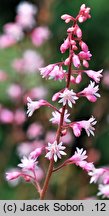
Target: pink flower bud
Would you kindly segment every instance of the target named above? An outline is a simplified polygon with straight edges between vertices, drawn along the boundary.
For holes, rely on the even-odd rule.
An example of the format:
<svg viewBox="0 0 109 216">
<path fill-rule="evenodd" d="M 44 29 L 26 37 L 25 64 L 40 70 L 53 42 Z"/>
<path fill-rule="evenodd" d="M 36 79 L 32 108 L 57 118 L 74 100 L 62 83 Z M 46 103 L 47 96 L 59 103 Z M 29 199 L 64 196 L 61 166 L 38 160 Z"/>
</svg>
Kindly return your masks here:
<svg viewBox="0 0 109 216">
<path fill-rule="evenodd" d="M 60 92 L 58 92 L 54 94 L 52 98 L 52 101 L 56 101 L 59 97 L 60 96 Z"/>
<path fill-rule="evenodd" d="M 75 80 L 78 85 L 81 81 L 82 80 L 82 76 L 81 73 L 77 75 L 79 76 L 76 77 L 76 80 Z"/>
<path fill-rule="evenodd" d="M 72 16 L 68 15 L 69 14 L 65 14 L 61 16 L 61 19 L 65 20 L 66 23 L 68 23 L 72 20 Z"/>
<path fill-rule="evenodd" d="M 41 155 L 43 148 L 41 146 L 40 148 L 36 148 L 35 150 L 30 153 L 30 158 L 32 159 L 36 159 Z"/>
<path fill-rule="evenodd" d="M 78 56 L 79 55 L 76 55 L 74 54 L 72 59 L 73 61 L 74 66 L 78 68 L 80 67 L 81 63 L 80 64 L 80 60 Z"/>
<path fill-rule="evenodd" d="M 88 48 L 87 44 L 82 41 L 81 40 L 79 44 L 81 48 L 84 52 L 88 52 Z"/>
<path fill-rule="evenodd" d="M 68 36 L 62 45 L 61 45 L 60 49 L 61 53 L 63 53 L 68 49 L 70 45 L 69 39 Z"/>
<path fill-rule="evenodd" d="M 30 177 L 25 175 L 24 177 L 23 175 L 23 177 L 26 182 L 30 182 L 31 180 L 31 178 Z"/>
<path fill-rule="evenodd" d="M 67 130 L 66 129 L 61 131 L 61 136 L 65 136 L 67 134 Z"/>
<path fill-rule="evenodd" d="M 64 61 L 64 65 L 69 65 L 70 61 L 70 57 L 69 57 Z"/>
<path fill-rule="evenodd" d="M 73 84 L 76 83 L 75 78 L 72 76 L 71 75 L 70 82 L 72 82 Z"/>
<path fill-rule="evenodd" d="M 73 130 L 74 135 L 77 137 L 79 137 L 81 134 L 81 130 L 82 130 L 81 126 L 77 123 L 74 123 L 71 127 Z"/>
<path fill-rule="evenodd" d="M 84 60 L 83 61 L 83 66 L 87 68 L 89 67 L 89 65 L 88 61 Z"/>
<path fill-rule="evenodd" d="M 82 32 L 80 28 L 79 27 L 78 25 L 76 28 L 76 34 L 78 38 L 81 38 L 82 36 Z"/>
</svg>

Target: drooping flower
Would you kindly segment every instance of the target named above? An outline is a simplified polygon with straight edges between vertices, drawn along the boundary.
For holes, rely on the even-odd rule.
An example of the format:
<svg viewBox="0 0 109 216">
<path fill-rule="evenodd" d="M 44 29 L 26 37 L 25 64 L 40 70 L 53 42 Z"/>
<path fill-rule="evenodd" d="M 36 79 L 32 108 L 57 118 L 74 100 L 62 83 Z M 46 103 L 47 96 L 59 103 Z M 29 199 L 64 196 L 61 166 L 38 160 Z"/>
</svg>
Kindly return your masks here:
<svg viewBox="0 0 109 216">
<path fill-rule="evenodd" d="M 54 124 L 59 124 L 60 122 L 61 112 L 60 114 L 59 112 L 56 111 L 52 112 L 53 117 L 49 120 Z M 64 122 L 68 123 L 71 122 L 68 118 L 70 114 L 68 114 L 68 110 L 66 108 L 64 115 Z M 61 109 L 60 109 L 60 112 L 63 110 Z"/>
<path fill-rule="evenodd" d="M 95 131 L 94 125 L 98 122 L 94 120 L 96 119 L 92 116 L 89 120 L 84 120 L 76 122 L 70 124 L 70 126 L 73 130 L 75 136 L 78 137 L 82 134 L 81 133 L 82 129 L 85 129 L 86 132 L 89 137 L 91 133 L 94 137 L 94 129 Z"/>
<path fill-rule="evenodd" d="M 53 69 L 55 65 L 56 64 L 51 64 L 45 67 L 39 68 L 40 72 L 42 76 L 42 78 L 48 78 L 50 73 Z"/>
<path fill-rule="evenodd" d="M 84 71 L 84 72 L 97 83 L 101 82 L 100 81 L 101 76 L 102 78 L 102 74 L 101 74 L 103 71 L 104 70 L 100 70 L 96 72 L 96 71 L 91 70 L 88 70 Z"/>
<path fill-rule="evenodd" d="M 94 183 L 92 182 L 102 184 L 108 184 L 109 182 L 109 167 L 102 167 L 100 168 L 96 168 L 98 169 L 94 168 L 91 172 L 87 173 L 89 174 L 90 177 L 91 175 L 90 183 Z"/>
<path fill-rule="evenodd" d="M 66 105 L 68 102 L 68 104 L 72 109 L 72 103 L 75 104 L 76 102 L 74 101 L 78 99 L 79 98 L 75 95 L 77 94 L 72 90 L 70 90 L 66 88 L 63 92 L 64 93 L 60 93 L 59 97 L 61 98 L 59 101 L 59 103 L 63 103 L 63 105 Z"/>
<path fill-rule="evenodd" d="M 87 151 L 82 149 L 84 148 L 78 149 L 80 148 L 76 148 L 76 150 L 73 156 L 67 160 L 67 163 L 72 164 L 72 163 L 77 165 L 77 167 L 80 163 L 80 162 L 84 161 L 87 157 L 86 152 Z"/>
<path fill-rule="evenodd" d="M 21 176 L 21 172 L 19 171 L 14 171 L 12 172 L 6 172 L 6 180 L 11 181 L 9 180 L 14 180 Z"/>
<path fill-rule="evenodd" d="M 29 117 L 32 116 L 33 112 L 41 107 L 41 106 L 46 105 L 46 101 L 45 100 L 33 101 L 32 102 L 31 98 L 27 97 L 27 102 L 28 100 L 27 106 L 27 110 L 28 108 L 27 113 Z"/>
<path fill-rule="evenodd" d="M 50 160 L 53 158 L 54 158 L 54 161 L 57 162 L 57 159 L 60 158 L 61 160 L 61 155 L 65 155 L 67 154 L 63 151 L 66 147 L 61 145 L 64 143 L 60 142 L 58 145 L 57 141 L 54 141 L 54 143 L 48 143 L 48 147 L 46 147 L 47 152 L 48 151 L 46 155 L 44 156 Z"/>
<path fill-rule="evenodd" d="M 90 81 L 90 85 L 89 83 L 88 87 L 86 87 L 83 91 L 79 92 L 79 95 L 82 96 L 86 97 L 89 101 L 94 102 L 98 99 L 96 98 L 101 96 L 100 95 L 98 92 L 99 88 L 98 84 L 97 86 L 95 86 L 95 82 Z"/>
</svg>

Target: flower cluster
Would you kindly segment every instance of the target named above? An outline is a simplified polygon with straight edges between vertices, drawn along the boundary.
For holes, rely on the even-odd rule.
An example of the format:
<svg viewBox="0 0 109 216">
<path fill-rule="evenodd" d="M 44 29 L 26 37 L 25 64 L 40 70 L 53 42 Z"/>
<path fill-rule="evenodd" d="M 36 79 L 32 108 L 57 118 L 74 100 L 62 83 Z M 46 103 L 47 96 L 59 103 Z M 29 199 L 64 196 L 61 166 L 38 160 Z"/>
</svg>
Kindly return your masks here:
<svg viewBox="0 0 109 216">
<path fill-rule="evenodd" d="M 83 97 L 87 98 L 91 102 L 95 102 L 100 95 L 98 92 L 99 86 L 95 83 L 99 83 L 102 76 L 102 70 L 97 71 L 91 70 L 87 70 L 92 55 L 89 50 L 88 45 L 83 41 L 82 36 L 82 31 L 78 24 L 84 22 L 91 17 L 90 13 L 90 9 L 83 4 L 80 8 L 80 10 L 75 19 L 72 15 L 65 14 L 60 17 L 67 23 L 71 22 L 71 26 L 67 30 L 67 37 L 59 48 L 62 54 L 66 52 L 69 48 L 69 53 L 67 58 L 64 61 L 55 63 L 39 69 L 41 74 L 42 78 L 48 79 L 52 79 L 56 81 L 64 80 L 66 84 L 64 89 L 62 89 L 54 94 L 52 98 L 53 102 L 58 100 L 58 107 L 60 104 L 61 108 L 58 108 L 52 104 L 42 99 L 36 101 L 32 101 L 30 97 L 27 98 L 28 101 L 27 106 L 27 113 L 29 117 L 32 116 L 33 112 L 43 106 L 51 107 L 53 110 L 52 114 L 53 116 L 50 120 L 52 124 L 56 124 L 58 128 L 53 142 L 48 142 L 48 146 L 43 147 L 43 149 L 39 148 L 30 153 L 28 158 L 24 157 L 21 162 L 18 166 L 22 168 L 22 173 L 28 170 L 34 172 L 35 168 L 37 164 L 36 159 L 42 154 L 42 150 L 46 152 L 45 156 L 50 162 L 47 174 L 45 180 L 43 188 L 40 191 L 38 187 L 38 189 L 41 199 L 44 199 L 45 194 L 47 190 L 48 184 L 52 173 L 69 164 L 74 164 L 80 167 L 88 173 L 91 177 L 91 182 L 96 182 L 100 178 L 101 172 L 104 176 L 104 173 L 101 169 L 100 174 L 94 174 L 95 170 L 96 170 L 92 162 L 86 162 L 87 155 L 85 150 L 77 148 L 73 156 L 67 159 L 58 167 L 54 169 L 54 162 L 56 162 L 64 156 L 68 154 L 64 151 L 66 147 L 62 144 L 61 137 L 64 137 L 68 132 L 68 128 L 72 129 L 75 136 L 78 137 L 81 135 L 82 129 L 84 129 L 88 136 L 92 135 L 94 136 L 95 127 L 96 122 L 97 122 L 93 116 L 88 119 L 90 120 L 85 120 L 73 122 L 69 119 L 69 109 L 73 109 L 73 107 L 76 103 L 76 101 Z M 79 84 L 82 80 L 83 75 L 84 73 L 88 75 L 89 78 L 91 78 L 90 83 L 83 90 L 79 92 L 75 92 L 72 84 Z M 104 185 L 105 189 L 101 183 L 99 190 L 101 191 L 98 195 L 103 194 L 103 190 L 105 191 L 108 186 Z M 103 184 L 107 184 L 109 182 L 109 178 L 107 178 L 107 173 L 102 180 Z M 11 180 L 10 175 L 11 174 L 7 174 L 7 179 Z M 18 173 L 18 175 L 12 174 L 12 180 L 14 175 L 19 177 Z M 107 194 L 104 192 L 108 198 L 108 192 Z M 36 178 L 37 181 L 37 175 Z"/>
<path fill-rule="evenodd" d="M 21 160 L 21 163 L 18 164 L 19 169 L 13 169 L 11 172 L 11 170 L 6 172 L 6 177 L 7 181 L 12 181 L 10 180 L 15 181 L 17 179 L 22 178 L 27 182 L 31 182 L 37 186 L 38 188 L 38 181 L 39 181 L 43 178 L 43 174 L 41 175 L 39 174 L 43 173 L 42 169 L 37 166 L 38 162 L 37 159 L 40 155 L 42 152 L 42 148 L 38 148 L 36 149 L 32 152 L 31 153 L 28 157 L 24 156 L 23 157 Z M 39 191 L 39 188 L 38 189 Z"/>
</svg>

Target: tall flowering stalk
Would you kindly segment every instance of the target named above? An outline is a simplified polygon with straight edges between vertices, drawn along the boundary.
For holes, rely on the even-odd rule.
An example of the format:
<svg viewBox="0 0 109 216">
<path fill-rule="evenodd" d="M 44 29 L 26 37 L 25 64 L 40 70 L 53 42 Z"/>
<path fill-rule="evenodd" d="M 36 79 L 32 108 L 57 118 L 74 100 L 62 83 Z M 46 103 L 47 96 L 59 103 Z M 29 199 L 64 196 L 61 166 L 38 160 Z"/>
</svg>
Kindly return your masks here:
<svg viewBox="0 0 109 216">
<path fill-rule="evenodd" d="M 94 174 L 95 168 L 93 164 L 86 161 L 87 156 L 85 150 L 77 148 L 77 149 L 73 156 L 67 159 L 58 167 L 54 167 L 54 163 L 56 163 L 59 157 L 60 160 L 66 154 L 64 150 L 66 148 L 63 144 L 61 140 L 62 136 L 66 135 L 68 127 L 69 129 L 70 127 L 76 137 L 80 137 L 82 129 L 84 129 L 88 136 L 93 135 L 94 137 L 94 127 L 97 122 L 93 116 L 89 117 L 91 119 L 74 122 L 70 122 L 68 110 L 70 111 L 76 103 L 81 97 L 84 97 L 91 102 L 95 102 L 100 95 L 98 92 L 99 86 L 95 83 L 99 83 L 102 76 L 102 70 L 97 71 L 89 70 L 89 62 L 92 56 L 90 52 L 87 44 L 83 41 L 82 36 L 82 31 L 78 24 L 84 22 L 91 17 L 90 13 L 90 9 L 83 4 L 80 8 L 80 10 L 75 19 L 72 15 L 65 14 L 60 17 L 65 21 L 66 24 L 70 22 L 71 26 L 67 30 L 67 36 L 60 48 L 62 54 L 68 50 L 69 52 L 68 57 L 64 61 L 52 64 L 42 68 L 40 68 L 40 72 L 43 78 L 56 80 L 65 80 L 66 84 L 65 88 L 54 94 L 52 98 L 53 102 L 58 100 L 58 103 L 62 105 L 60 109 L 56 108 L 56 107 L 45 100 L 33 101 L 28 97 L 28 101 L 27 105 L 28 109 L 27 112 L 28 116 L 32 116 L 33 112 L 38 109 L 42 106 L 47 106 L 53 108 L 53 116 L 50 120 L 53 124 L 57 124 L 57 130 L 55 138 L 55 141 L 42 148 L 38 148 L 31 152 L 27 159 L 25 156 L 21 161 L 22 163 L 18 165 L 20 168 L 19 170 L 13 173 L 7 173 L 7 179 L 12 180 L 17 178 L 22 177 L 27 181 L 31 181 L 35 186 L 39 193 L 41 201 L 43 200 L 47 191 L 52 174 L 63 167 L 72 164 L 79 166 L 84 170 L 91 176 L 91 182 L 95 181 Z M 40 155 L 45 152 L 45 157 L 50 161 L 48 169 L 43 186 L 41 187 L 38 181 L 38 176 L 36 175 L 37 165 L 38 164 L 37 160 Z M 72 89 L 73 84 L 79 84 L 82 80 L 83 75 L 85 72 L 91 80 L 87 87 L 85 87 L 82 91 L 78 92 L 74 92 L 73 87 Z M 64 67 L 65 65 L 67 69 L 65 71 Z M 101 188 L 104 186 L 100 186 L 100 190 Z"/>
</svg>

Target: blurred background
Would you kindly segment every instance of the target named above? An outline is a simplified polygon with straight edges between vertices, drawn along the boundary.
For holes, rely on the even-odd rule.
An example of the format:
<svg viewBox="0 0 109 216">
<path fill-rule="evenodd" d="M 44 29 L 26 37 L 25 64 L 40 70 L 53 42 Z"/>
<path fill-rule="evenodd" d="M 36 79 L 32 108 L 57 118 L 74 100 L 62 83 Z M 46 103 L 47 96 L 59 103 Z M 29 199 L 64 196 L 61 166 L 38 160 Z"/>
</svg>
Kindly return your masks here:
<svg viewBox="0 0 109 216">
<path fill-rule="evenodd" d="M 103 166 L 109 166 L 109 7 L 108 0 L 51 0 L 41 0 L 25 1 L 34 4 L 33 14 L 30 17 L 25 14 L 27 11 L 19 19 L 19 14 L 18 5 L 24 1 L 16 0 L 0 0 L 0 199 L 38 199 L 37 194 L 33 186 L 27 183 L 15 181 L 11 184 L 5 181 L 5 172 L 15 168 L 23 155 L 28 155 L 34 148 L 42 146 L 53 140 L 56 128 L 52 126 L 49 120 L 52 111 L 48 108 L 41 108 L 29 119 L 26 114 L 26 108 L 27 96 L 29 96 L 34 100 L 44 98 L 51 101 L 51 95 L 61 89 L 63 83 L 52 81 L 47 81 L 41 78 L 38 69 L 48 64 L 57 62 L 67 57 L 67 54 L 62 55 L 59 50 L 61 44 L 66 37 L 66 24 L 59 18 L 62 14 L 67 13 L 76 16 L 82 3 L 84 3 L 91 8 L 92 19 L 81 25 L 83 30 L 83 40 L 87 43 L 92 54 L 90 65 L 90 69 L 97 70 L 103 69 L 103 77 L 100 84 L 100 91 L 101 97 L 96 103 L 92 104 L 86 100 L 80 100 L 72 111 L 71 118 L 75 120 L 89 119 L 92 114 L 97 119 L 98 123 L 97 122 L 95 137 L 89 137 L 83 132 L 81 138 L 75 138 L 69 129 L 67 136 L 63 137 L 63 141 L 67 146 L 67 152 L 70 157 L 75 151 L 76 147 L 84 147 L 88 153 L 88 161 L 94 161 L 96 167 Z M 47 196 L 51 199 L 84 199 L 94 197 L 96 200 L 97 186 L 89 183 L 89 178 L 86 173 L 72 165 L 56 173 L 52 177 L 49 190 Z M 7 38 L 6 34 L 9 29 L 7 23 L 14 23 L 21 22 L 24 30 L 23 34 L 20 29 L 15 28 L 13 41 L 11 37 Z M 39 181 L 43 182 L 48 164 L 48 162 L 43 156 L 40 158 Z M 83 82 L 77 86 L 77 92 L 84 88 L 90 80 L 85 76 Z M 25 15 L 27 19 L 23 20 Z"/>
</svg>

